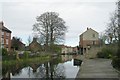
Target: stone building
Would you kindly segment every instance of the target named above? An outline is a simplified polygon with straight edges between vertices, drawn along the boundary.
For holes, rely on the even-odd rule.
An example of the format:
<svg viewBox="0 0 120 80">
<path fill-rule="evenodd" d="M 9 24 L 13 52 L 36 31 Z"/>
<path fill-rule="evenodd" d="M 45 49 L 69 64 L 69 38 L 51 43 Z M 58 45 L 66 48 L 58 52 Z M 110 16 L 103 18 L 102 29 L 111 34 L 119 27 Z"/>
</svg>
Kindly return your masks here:
<svg viewBox="0 0 120 80">
<path fill-rule="evenodd" d="M 63 45 L 61 48 L 61 53 L 65 54 L 72 53 L 73 53 L 73 47 L 69 46 L 67 46 Z"/>
<path fill-rule="evenodd" d="M 79 44 L 80 48 L 80 50 L 82 54 L 87 52 L 92 46 L 98 46 L 99 44 L 99 33 L 94 30 L 90 28 L 86 28 L 88 29 L 79 36 L 80 38 Z"/>
</svg>

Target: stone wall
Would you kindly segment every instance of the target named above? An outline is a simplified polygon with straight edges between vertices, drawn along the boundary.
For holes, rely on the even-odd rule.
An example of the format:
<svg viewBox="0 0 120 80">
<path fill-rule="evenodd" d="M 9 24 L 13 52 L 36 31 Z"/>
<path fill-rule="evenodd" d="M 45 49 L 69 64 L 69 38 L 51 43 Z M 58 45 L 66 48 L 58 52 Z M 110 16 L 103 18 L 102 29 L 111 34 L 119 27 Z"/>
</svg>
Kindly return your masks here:
<svg viewBox="0 0 120 80">
<path fill-rule="evenodd" d="M 97 54 L 100 50 L 101 52 L 102 47 L 91 47 L 89 51 L 88 49 L 84 55 L 86 59 L 87 57 L 88 59 L 91 58 L 96 58 L 97 56 Z"/>
</svg>

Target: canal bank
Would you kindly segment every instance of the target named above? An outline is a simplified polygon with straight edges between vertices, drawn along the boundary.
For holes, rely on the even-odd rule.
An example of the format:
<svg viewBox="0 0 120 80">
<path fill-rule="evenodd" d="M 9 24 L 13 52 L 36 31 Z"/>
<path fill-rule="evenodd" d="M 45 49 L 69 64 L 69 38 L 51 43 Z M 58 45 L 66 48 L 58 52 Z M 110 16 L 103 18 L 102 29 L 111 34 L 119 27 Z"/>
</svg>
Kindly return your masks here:
<svg viewBox="0 0 120 80">
<path fill-rule="evenodd" d="M 76 79 L 79 78 L 107 78 L 105 79 L 109 78 L 111 80 L 111 78 L 118 79 L 119 80 L 120 78 L 120 74 L 113 68 L 111 64 L 111 60 L 109 59 L 101 59 L 98 58 L 94 59 L 84 59 L 79 71 L 76 77 Z"/>
<path fill-rule="evenodd" d="M 75 78 L 78 72 L 80 67 L 74 64 L 74 60 L 78 58 L 78 56 L 76 55 L 62 55 L 57 57 L 52 57 L 54 58 L 50 60 L 45 62 L 38 61 L 36 62 L 31 62 L 23 64 L 21 64 L 19 63 L 11 66 L 3 65 L 2 70 L 3 71 L 2 78 L 3 80 L 7 78 L 8 79 L 17 79 L 22 78 L 26 80 L 26 79 L 33 78 L 33 79 L 35 78 L 39 79 L 50 78 L 47 80 L 51 79 L 49 80 L 56 78 L 64 79 L 71 78 Z"/>
</svg>

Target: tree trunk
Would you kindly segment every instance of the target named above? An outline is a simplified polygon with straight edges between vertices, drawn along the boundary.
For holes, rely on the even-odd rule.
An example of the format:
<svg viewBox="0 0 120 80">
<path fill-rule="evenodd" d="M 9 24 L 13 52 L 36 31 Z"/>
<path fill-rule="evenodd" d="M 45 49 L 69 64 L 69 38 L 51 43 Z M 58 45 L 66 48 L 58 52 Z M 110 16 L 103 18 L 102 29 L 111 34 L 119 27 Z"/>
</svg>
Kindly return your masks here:
<svg viewBox="0 0 120 80">
<path fill-rule="evenodd" d="M 50 51 L 53 52 L 53 42 L 54 44 L 53 37 L 53 29 L 51 27 L 51 31 L 50 40 Z"/>
<path fill-rule="evenodd" d="M 48 51 L 48 44 L 49 36 L 48 31 L 48 27 L 47 25 L 46 36 L 46 42 L 45 47 L 45 51 Z"/>
</svg>

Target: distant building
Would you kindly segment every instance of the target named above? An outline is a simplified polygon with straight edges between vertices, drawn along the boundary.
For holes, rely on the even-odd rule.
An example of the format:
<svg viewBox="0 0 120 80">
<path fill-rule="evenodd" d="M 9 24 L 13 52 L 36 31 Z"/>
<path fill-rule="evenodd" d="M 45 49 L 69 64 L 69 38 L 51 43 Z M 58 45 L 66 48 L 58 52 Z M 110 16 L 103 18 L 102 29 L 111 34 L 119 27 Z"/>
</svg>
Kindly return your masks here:
<svg viewBox="0 0 120 80">
<path fill-rule="evenodd" d="M 1 47 L 7 49 L 9 52 L 11 48 L 11 31 L 5 27 L 3 22 L 0 22 L 0 34 L 1 38 L 0 43 L 1 43 Z"/>
<path fill-rule="evenodd" d="M 73 53 L 73 47 L 69 46 L 67 46 L 63 45 L 61 48 L 61 53 L 65 54 L 69 53 Z"/>
<path fill-rule="evenodd" d="M 90 49 L 90 47 L 99 45 L 99 33 L 94 30 L 90 28 L 86 28 L 88 29 L 83 33 L 80 35 L 80 42 L 79 42 L 81 53 L 86 53 L 86 51 Z"/>
<path fill-rule="evenodd" d="M 25 45 L 22 41 L 21 42 L 19 38 L 17 38 L 13 37 L 11 41 L 11 46 L 12 50 L 16 50 L 21 51 L 25 50 Z"/>
<path fill-rule="evenodd" d="M 78 53 L 78 47 L 76 46 L 77 47 L 72 47 L 73 51 L 71 52 L 75 53 Z"/>
<path fill-rule="evenodd" d="M 29 45 L 29 50 L 33 52 L 37 52 L 41 50 L 41 45 L 37 42 L 37 38 L 33 38 L 33 40 Z"/>
</svg>

